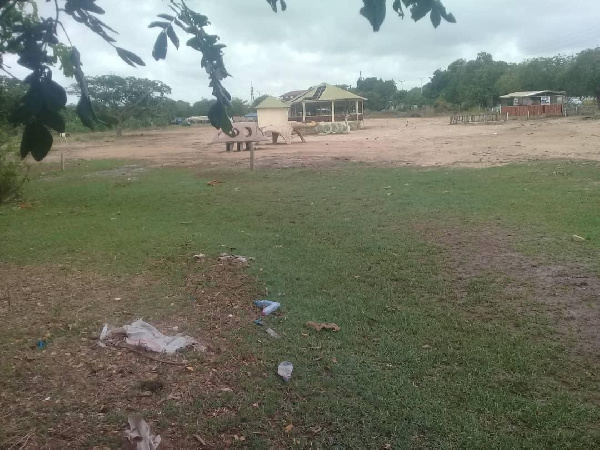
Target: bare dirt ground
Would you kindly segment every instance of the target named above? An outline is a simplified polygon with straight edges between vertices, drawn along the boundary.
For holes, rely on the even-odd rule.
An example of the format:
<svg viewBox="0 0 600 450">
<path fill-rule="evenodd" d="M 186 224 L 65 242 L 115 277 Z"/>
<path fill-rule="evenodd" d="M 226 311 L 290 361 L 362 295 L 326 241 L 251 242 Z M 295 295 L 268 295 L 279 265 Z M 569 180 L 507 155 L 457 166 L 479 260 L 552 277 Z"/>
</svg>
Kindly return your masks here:
<svg viewBox="0 0 600 450">
<path fill-rule="evenodd" d="M 471 309 L 481 320 L 491 320 L 496 314 L 514 314 L 516 323 L 523 314 L 541 314 L 549 320 L 549 324 L 573 357 L 596 364 L 600 361 L 600 311 L 596 300 L 600 294 L 600 279 L 579 264 L 551 264 L 518 253 L 514 248 L 514 236 L 510 231 L 489 225 L 485 229 L 467 230 L 461 227 L 440 228 L 432 224 L 416 227 L 425 238 L 438 244 L 448 252 L 447 267 L 451 268 L 448 275 L 457 289 L 458 299 L 467 310 Z M 487 297 L 484 302 L 469 302 L 469 296 L 474 293 L 472 284 L 480 277 L 492 278 L 501 289 L 493 298 Z"/>
<path fill-rule="evenodd" d="M 452 166 L 484 167 L 534 159 L 560 158 L 600 160 L 598 141 L 600 137 L 600 125 L 597 121 L 580 118 L 558 118 L 529 120 L 515 120 L 493 124 L 449 125 L 447 117 L 439 118 L 383 119 L 366 119 L 366 129 L 344 135 L 309 135 L 304 145 L 296 137 L 292 145 L 261 144 L 256 151 L 257 167 L 321 166 L 341 161 L 361 162 L 379 165 Z M 117 139 L 110 133 L 84 134 L 72 137 L 68 143 L 58 142 L 48 160 L 57 162 L 62 151 L 70 159 L 118 159 L 141 160 L 157 166 L 181 166 L 234 167 L 248 164 L 248 152 L 226 152 L 223 145 L 209 145 L 215 135 L 215 130 L 209 126 L 193 126 L 135 132 Z"/>
<path fill-rule="evenodd" d="M 257 313 L 251 302 L 261 291 L 256 280 L 245 273 L 238 264 L 208 260 L 191 264 L 184 290 L 167 298 L 152 297 L 152 290 L 160 284 L 160 280 L 144 277 L 111 277 L 54 267 L 20 267 L 0 263 L 0 315 L 4 324 L 0 334 L 0 424 L 0 449 L 129 448 L 122 437 L 127 415 L 144 410 L 147 417 L 161 417 L 160 433 L 163 438 L 160 448 L 199 448 L 199 438 L 209 449 L 231 446 L 230 437 L 195 428 L 192 421 L 183 419 L 200 397 L 204 403 L 206 417 L 233 416 L 241 403 L 240 396 L 227 408 L 214 406 L 208 400 L 236 394 L 240 366 L 244 369 L 243 373 L 261 379 L 265 377 L 255 366 L 255 358 L 239 350 L 238 330 L 244 327 L 256 329 L 252 322 Z M 107 316 L 113 325 L 129 324 L 131 316 L 142 315 L 167 334 L 179 332 L 193 335 L 208 348 L 205 352 L 188 351 L 171 357 L 109 345 L 105 349 L 97 345 L 98 334 Z M 177 306 L 168 318 L 152 320 L 151 307 L 164 309 L 174 302 Z M 44 342 L 43 349 L 37 348 L 34 335 Z"/>
</svg>

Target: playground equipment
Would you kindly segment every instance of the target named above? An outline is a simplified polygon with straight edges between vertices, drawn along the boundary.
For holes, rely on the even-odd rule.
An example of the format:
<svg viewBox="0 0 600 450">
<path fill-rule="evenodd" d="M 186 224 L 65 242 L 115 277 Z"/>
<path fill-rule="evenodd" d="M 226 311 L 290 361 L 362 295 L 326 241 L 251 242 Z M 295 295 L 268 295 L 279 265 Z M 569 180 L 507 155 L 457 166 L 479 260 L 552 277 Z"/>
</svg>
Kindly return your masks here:
<svg viewBox="0 0 600 450">
<path fill-rule="evenodd" d="M 258 127 L 257 122 L 238 122 L 233 124 L 233 137 L 221 131 L 219 131 L 213 140 L 212 144 L 224 143 L 226 147 L 226 151 L 231 152 L 235 143 L 237 146 L 237 151 L 244 149 L 250 151 L 250 166 L 251 170 L 254 170 L 254 144 L 260 142 L 264 142 L 269 140 Z"/>
</svg>

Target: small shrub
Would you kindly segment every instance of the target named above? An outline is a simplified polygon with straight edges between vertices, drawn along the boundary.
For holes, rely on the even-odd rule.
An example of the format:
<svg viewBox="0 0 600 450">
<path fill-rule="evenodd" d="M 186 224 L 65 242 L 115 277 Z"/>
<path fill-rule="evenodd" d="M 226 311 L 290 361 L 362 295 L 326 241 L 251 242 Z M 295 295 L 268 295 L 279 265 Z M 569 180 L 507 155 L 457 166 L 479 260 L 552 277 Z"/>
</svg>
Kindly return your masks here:
<svg viewBox="0 0 600 450">
<path fill-rule="evenodd" d="M 0 129 L 0 204 L 13 200 L 20 196 L 26 176 L 23 165 L 20 161 L 16 153 L 16 146 L 12 140 L 4 133 Z"/>
</svg>

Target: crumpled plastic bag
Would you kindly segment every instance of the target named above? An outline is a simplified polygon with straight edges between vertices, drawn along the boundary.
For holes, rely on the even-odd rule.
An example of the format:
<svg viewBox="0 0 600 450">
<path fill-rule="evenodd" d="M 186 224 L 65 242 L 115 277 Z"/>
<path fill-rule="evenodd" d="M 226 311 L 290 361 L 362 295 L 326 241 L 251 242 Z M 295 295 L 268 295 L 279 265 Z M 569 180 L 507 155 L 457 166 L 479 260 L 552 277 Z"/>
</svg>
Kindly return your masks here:
<svg viewBox="0 0 600 450">
<path fill-rule="evenodd" d="M 125 430 L 125 435 L 130 442 L 134 442 L 136 445 L 136 450 L 156 450 L 160 444 L 161 440 L 160 435 L 151 435 L 149 426 L 144 419 L 138 416 L 131 416 L 127 419 L 131 430 Z"/>
<path fill-rule="evenodd" d="M 103 341 L 110 337 L 118 335 L 122 335 L 126 336 L 126 343 L 131 346 L 138 347 L 154 352 L 172 354 L 189 346 L 193 346 L 203 351 L 207 349 L 195 339 L 189 336 L 178 334 L 174 336 L 166 336 L 159 331 L 153 326 L 140 319 L 129 325 L 117 328 L 112 328 L 106 323 L 100 335 L 100 341 Z"/>
</svg>

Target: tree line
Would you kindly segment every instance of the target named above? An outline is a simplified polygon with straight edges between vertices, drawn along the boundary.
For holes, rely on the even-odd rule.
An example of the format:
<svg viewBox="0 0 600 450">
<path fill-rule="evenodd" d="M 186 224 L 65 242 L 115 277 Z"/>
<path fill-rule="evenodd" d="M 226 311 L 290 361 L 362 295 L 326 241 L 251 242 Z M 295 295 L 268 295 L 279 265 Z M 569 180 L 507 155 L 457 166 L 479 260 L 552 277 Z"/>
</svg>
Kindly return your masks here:
<svg viewBox="0 0 600 450">
<path fill-rule="evenodd" d="M 161 81 L 132 77 L 121 77 L 114 74 L 87 78 L 89 95 L 100 124 L 99 129 L 115 129 L 118 135 L 123 128 L 137 128 L 168 125 L 176 118 L 187 118 L 191 116 L 207 116 L 217 100 L 204 98 L 192 103 L 180 100 L 175 100 L 169 97 L 172 91 L 171 87 Z M 5 76 L 0 76 L 0 126 L 8 126 L 10 114 L 26 91 L 26 85 L 19 81 Z M 75 105 L 68 105 L 61 112 L 67 131 L 82 131 L 86 129 L 78 117 Z M 228 111 L 231 116 L 243 116 L 253 108 L 247 101 L 233 97 Z M 80 87 L 75 83 L 66 91 L 73 96 L 80 94 Z"/>
<path fill-rule="evenodd" d="M 481 52 L 474 60 L 457 59 L 446 68 L 435 71 L 423 88 L 415 88 L 409 91 L 399 90 L 394 80 L 384 80 L 377 78 L 359 79 L 356 87 L 352 91 L 369 99 L 365 105 L 368 110 L 377 111 L 409 107 L 413 105 L 431 105 L 442 111 L 451 109 L 481 107 L 492 107 L 499 104 L 499 96 L 518 91 L 528 91 L 549 90 L 566 91 L 570 97 L 594 97 L 600 105 L 600 48 L 585 50 L 575 55 L 569 56 L 562 55 L 529 59 L 519 63 L 496 61 L 490 53 Z"/>
</svg>

